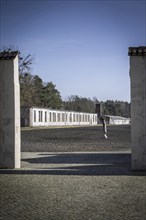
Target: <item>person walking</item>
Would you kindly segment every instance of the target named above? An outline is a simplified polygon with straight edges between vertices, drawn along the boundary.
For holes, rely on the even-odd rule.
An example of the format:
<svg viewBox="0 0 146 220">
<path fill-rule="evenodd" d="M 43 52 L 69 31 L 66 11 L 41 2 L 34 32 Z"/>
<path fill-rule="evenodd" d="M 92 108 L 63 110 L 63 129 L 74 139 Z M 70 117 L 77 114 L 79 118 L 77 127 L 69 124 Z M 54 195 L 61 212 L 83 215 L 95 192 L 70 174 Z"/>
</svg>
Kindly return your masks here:
<svg viewBox="0 0 146 220">
<path fill-rule="evenodd" d="M 107 140 L 108 137 L 107 136 L 107 127 L 105 118 L 102 116 L 101 119 L 101 121 L 103 125 L 103 130 L 104 136 Z"/>
</svg>

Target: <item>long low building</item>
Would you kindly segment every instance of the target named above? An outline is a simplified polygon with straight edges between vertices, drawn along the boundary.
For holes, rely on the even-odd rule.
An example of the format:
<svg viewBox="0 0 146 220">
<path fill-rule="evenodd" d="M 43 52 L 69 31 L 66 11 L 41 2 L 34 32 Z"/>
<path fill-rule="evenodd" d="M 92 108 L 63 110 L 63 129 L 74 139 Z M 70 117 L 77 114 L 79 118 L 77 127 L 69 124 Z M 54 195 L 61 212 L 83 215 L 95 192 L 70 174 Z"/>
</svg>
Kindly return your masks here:
<svg viewBox="0 0 146 220">
<path fill-rule="evenodd" d="M 28 127 L 47 126 L 54 126 L 81 125 L 96 125 L 97 123 L 97 114 L 93 113 L 78 112 L 72 111 L 55 110 L 46 108 L 32 107 L 22 107 L 21 110 L 21 126 L 24 127 Z"/>
<path fill-rule="evenodd" d="M 125 124 L 130 124 L 130 118 L 126 118 L 124 117 L 118 116 L 104 115 L 104 117 L 106 121 L 107 124 L 119 125 L 118 124 L 120 125 Z"/>
</svg>

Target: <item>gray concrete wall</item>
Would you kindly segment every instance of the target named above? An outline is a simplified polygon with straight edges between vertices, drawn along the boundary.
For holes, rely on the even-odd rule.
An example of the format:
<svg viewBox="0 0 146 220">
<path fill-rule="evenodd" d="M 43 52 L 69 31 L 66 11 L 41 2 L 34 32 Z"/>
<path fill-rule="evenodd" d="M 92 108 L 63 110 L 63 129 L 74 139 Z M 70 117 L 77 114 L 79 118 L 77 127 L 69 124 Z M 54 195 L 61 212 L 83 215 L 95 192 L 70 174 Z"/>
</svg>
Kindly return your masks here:
<svg viewBox="0 0 146 220">
<path fill-rule="evenodd" d="M 132 162 L 132 170 L 146 170 L 146 54 L 142 53 L 135 53 L 135 49 L 134 51 L 134 55 L 131 51 L 130 58 L 130 68 L 131 88 L 131 132 Z"/>
<path fill-rule="evenodd" d="M 0 62 L 0 168 L 20 168 L 20 94 L 19 83 L 18 62 L 18 55 L 13 59 L 1 59 Z"/>
</svg>

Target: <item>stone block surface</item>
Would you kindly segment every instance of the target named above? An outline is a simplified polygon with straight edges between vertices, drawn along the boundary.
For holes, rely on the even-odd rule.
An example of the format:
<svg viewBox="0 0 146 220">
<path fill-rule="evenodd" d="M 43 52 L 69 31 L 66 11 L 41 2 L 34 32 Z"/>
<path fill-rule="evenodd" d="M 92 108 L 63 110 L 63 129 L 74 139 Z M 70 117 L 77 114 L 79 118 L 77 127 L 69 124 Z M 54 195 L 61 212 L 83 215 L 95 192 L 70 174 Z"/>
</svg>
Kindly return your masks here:
<svg viewBox="0 0 146 220">
<path fill-rule="evenodd" d="M 132 162 L 132 169 L 135 170 L 146 170 L 146 54 L 142 54 L 136 53 L 131 52 L 130 63 L 130 68 L 131 88 L 131 132 Z M 138 49 L 134 50 L 136 49 L 134 47 L 133 51 L 138 51 Z"/>
<path fill-rule="evenodd" d="M 19 83 L 18 62 L 18 56 L 16 52 L 15 56 L 10 56 L 11 52 L 0 53 L 0 168 L 20 168 L 20 94 Z"/>
</svg>

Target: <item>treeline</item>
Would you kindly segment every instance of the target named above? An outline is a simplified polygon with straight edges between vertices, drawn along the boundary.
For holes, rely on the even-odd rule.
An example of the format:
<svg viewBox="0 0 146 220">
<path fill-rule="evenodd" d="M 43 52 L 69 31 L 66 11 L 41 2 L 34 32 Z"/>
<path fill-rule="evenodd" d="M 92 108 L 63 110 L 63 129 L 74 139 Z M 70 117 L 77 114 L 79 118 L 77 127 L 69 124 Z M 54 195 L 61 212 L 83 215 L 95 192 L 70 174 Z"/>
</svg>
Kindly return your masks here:
<svg viewBox="0 0 146 220">
<path fill-rule="evenodd" d="M 69 97 L 68 98 L 63 104 L 65 110 L 71 110 L 80 112 L 87 112 L 92 113 L 96 112 L 96 105 L 97 103 L 101 105 L 101 114 L 108 115 L 113 115 L 117 116 L 130 117 L 130 105 L 128 102 L 108 100 L 105 102 L 99 102 L 97 98 L 95 96 L 93 99 L 80 97 L 76 95 L 74 97 L 73 95 Z"/>
<path fill-rule="evenodd" d="M 87 112 L 92 113 L 96 112 L 96 103 L 100 103 L 102 107 L 102 114 L 111 115 L 115 115 L 127 117 L 130 117 L 130 106 L 128 102 L 108 100 L 105 102 L 99 102 L 97 98 L 93 98 L 79 97 L 78 95 L 74 95 L 67 97 L 65 101 L 62 100 L 60 93 L 56 88 L 56 84 L 55 86 L 52 82 L 46 82 L 48 83 L 43 82 L 41 78 L 40 77 L 36 75 L 34 76 L 29 73 L 25 73 L 20 75 L 20 88 L 21 106 L 33 106 L 50 108 L 55 109 L 69 110 L 73 111 L 82 112 Z"/>
<path fill-rule="evenodd" d="M 102 113 L 105 115 L 110 115 L 119 116 L 128 117 L 129 119 L 130 115 L 130 104 L 128 102 L 120 101 L 107 100 L 106 102 L 101 102 L 102 108 Z"/>
</svg>

